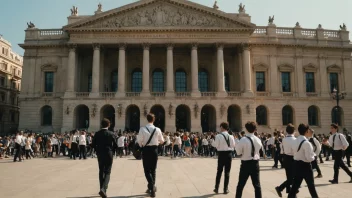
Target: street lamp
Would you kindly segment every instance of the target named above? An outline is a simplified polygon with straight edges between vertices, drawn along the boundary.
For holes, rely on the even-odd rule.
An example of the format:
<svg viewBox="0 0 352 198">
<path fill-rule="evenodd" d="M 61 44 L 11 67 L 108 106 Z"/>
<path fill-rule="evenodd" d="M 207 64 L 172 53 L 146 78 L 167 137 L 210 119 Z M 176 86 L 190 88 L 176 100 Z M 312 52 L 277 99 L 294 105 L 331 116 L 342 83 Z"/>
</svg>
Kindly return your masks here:
<svg viewBox="0 0 352 198">
<path fill-rule="evenodd" d="M 339 104 L 340 100 L 343 100 L 345 98 L 346 94 L 347 93 L 343 92 L 340 93 L 338 89 L 334 88 L 332 93 L 331 94 L 332 99 L 335 100 L 336 100 L 337 104 L 335 109 L 334 110 L 334 115 L 336 123 L 338 122 L 337 118 L 339 111 L 340 107 L 339 109 Z"/>
</svg>

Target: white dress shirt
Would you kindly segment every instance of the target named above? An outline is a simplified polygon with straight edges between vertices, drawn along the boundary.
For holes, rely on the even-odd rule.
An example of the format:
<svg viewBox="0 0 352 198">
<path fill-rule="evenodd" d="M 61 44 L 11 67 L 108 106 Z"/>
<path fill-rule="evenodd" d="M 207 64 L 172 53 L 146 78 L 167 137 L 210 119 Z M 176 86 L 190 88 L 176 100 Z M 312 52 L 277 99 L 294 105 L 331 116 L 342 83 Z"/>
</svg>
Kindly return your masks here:
<svg viewBox="0 0 352 198">
<path fill-rule="evenodd" d="M 204 146 L 208 146 L 208 140 L 207 139 L 203 139 L 202 142 L 203 147 Z"/>
<path fill-rule="evenodd" d="M 52 145 L 58 145 L 58 141 L 57 138 L 53 137 L 54 138 L 51 138 Z"/>
<path fill-rule="evenodd" d="M 86 145 L 86 136 L 84 135 L 80 135 L 79 138 L 79 145 Z"/>
<path fill-rule="evenodd" d="M 268 140 L 267 145 L 274 145 L 275 141 L 275 137 L 272 137 Z"/>
<path fill-rule="evenodd" d="M 118 136 L 118 140 L 117 143 L 118 147 L 124 147 L 125 136 L 120 136 L 119 138 Z"/>
<path fill-rule="evenodd" d="M 313 148 L 311 144 L 305 136 L 299 135 L 295 141 L 294 149 L 295 151 L 294 156 L 294 160 L 299 161 L 301 161 L 309 163 L 315 160 L 315 154 L 313 150 Z M 299 151 L 298 150 L 299 146 L 303 140 L 307 140 L 303 142 Z"/>
<path fill-rule="evenodd" d="M 294 150 L 295 142 L 296 138 L 292 135 L 287 135 L 282 141 L 282 151 L 281 149 L 282 154 L 289 155 L 289 156 L 293 156 L 295 151 Z"/>
<path fill-rule="evenodd" d="M 350 145 L 349 144 L 346 139 L 344 135 L 339 133 L 336 133 L 332 135 L 329 138 L 329 143 L 332 148 L 334 146 L 333 150 L 346 150 L 342 148 L 346 148 Z M 334 143 L 333 141 L 335 135 L 336 136 L 335 139 Z"/>
<path fill-rule="evenodd" d="M 212 145 L 214 147 L 218 150 L 216 151 L 233 151 L 235 146 L 235 143 L 234 138 L 231 134 L 230 136 L 227 131 L 225 131 L 220 134 L 218 134 L 215 139 L 215 140 Z M 228 141 L 229 139 L 230 148 L 227 143 L 227 139 Z M 225 135 L 226 139 L 224 137 L 222 134 L 223 134 Z"/>
<path fill-rule="evenodd" d="M 259 160 L 260 158 L 260 154 L 259 152 L 262 147 L 262 145 L 261 140 L 252 133 L 247 133 L 246 136 L 248 136 L 246 138 L 245 136 L 241 138 L 239 142 L 235 147 L 237 155 L 242 155 L 241 160 L 245 161 L 252 160 Z M 247 138 L 248 137 L 251 138 L 252 139 L 255 150 L 254 153 L 254 157 L 251 156 L 252 148 L 252 146 L 251 141 Z"/>
<path fill-rule="evenodd" d="M 17 135 L 15 141 L 15 143 L 20 144 L 22 143 L 22 135 Z"/>
<path fill-rule="evenodd" d="M 314 142 L 316 146 L 315 148 L 312 144 L 313 148 L 313 150 L 315 154 L 315 156 L 318 156 L 320 154 L 321 150 L 321 144 L 320 143 L 316 138 L 312 137 Z"/>
<path fill-rule="evenodd" d="M 182 142 L 181 137 L 175 137 L 175 140 L 174 145 L 182 145 Z"/>
<path fill-rule="evenodd" d="M 160 128 L 153 126 L 155 125 L 148 123 L 145 127 L 141 127 L 139 131 L 139 133 L 137 137 L 138 144 L 142 147 L 142 146 L 146 145 L 146 144 L 154 130 L 156 128 L 156 130 L 150 142 L 147 146 L 158 146 L 160 142 L 161 145 L 164 141 L 164 139 L 161 131 Z M 147 127 L 149 130 L 149 131 L 146 129 Z"/>
<path fill-rule="evenodd" d="M 167 135 L 166 137 L 165 135 L 165 142 L 166 142 L 165 146 L 169 146 L 171 144 L 170 139 L 171 138 Z"/>
</svg>

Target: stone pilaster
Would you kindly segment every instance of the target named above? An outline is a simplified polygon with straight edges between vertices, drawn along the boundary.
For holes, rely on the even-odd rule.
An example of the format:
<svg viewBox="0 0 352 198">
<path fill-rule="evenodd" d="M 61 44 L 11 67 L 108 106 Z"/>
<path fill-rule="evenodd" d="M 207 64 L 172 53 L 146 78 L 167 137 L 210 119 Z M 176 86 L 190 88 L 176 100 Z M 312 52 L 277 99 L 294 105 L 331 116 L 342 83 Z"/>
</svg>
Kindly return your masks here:
<svg viewBox="0 0 352 198">
<path fill-rule="evenodd" d="M 217 96 L 220 97 L 226 97 L 227 95 L 225 90 L 224 75 L 224 56 L 223 51 L 224 45 L 222 44 L 217 44 Z"/>
<path fill-rule="evenodd" d="M 98 44 L 93 44 L 93 59 L 92 76 L 92 89 L 90 95 L 90 97 L 99 97 L 99 90 L 100 66 L 100 45 Z"/>
<path fill-rule="evenodd" d="M 119 49 L 118 66 L 118 91 L 117 96 L 120 97 L 124 97 L 125 95 L 125 85 L 126 67 L 126 53 L 125 48 L 126 50 L 126 45 L 124 44 L 120 44 Z"/>
<path fill-rule="evenodd" d="M 167 88 L 166 95 L 167 97 L 171 97 L 175 96 L 174 89 L 174 81 L 173 58 L 173 47 L 175 47 L 171 44 L 168 44 L 167 49 Z"/>
<path fill-rule="evenodd" d="M 198 45 L 196 44 L 192 44 L 191 55 L 191 71 L 192 83 L 192 87 L 191 96 L 194 97 L 200 97 L 201 95 L 199 90 L 198 81 L 198 53 L 197 48 L 198 50 Z"/>
<path fill-rule="evenodd" d="M 68 66 L 67 71 L 68 72 L 67 79 L 67 85 L 65 95 L 65 97 L 73 97 L 74 95 L 75 88 L 76 70 L 76 45 L 70 45 L 69 48 Z"/>
<path fill-rule="evenodd" d="M 146 43 L 144 44 L 143 45 L 143 86 L 141 96 L 145 97 L 149 97 L 150 95 L 150 83 L 149 79 L 150 79 L 149 75 L 150 71 L 150 44 Z"/>
<path fill-rule="evenodd" d="M 251 82 L 252 82 L 251 78 L 252 74 L 251 68 L 250 53 L 250 48 L 247 44 L 243 45 L 243 56 L 242 60 L 243 66 L 244 84 L 245 84 L 244 89 L 244 93 L 243 95 L 248 97 L 252 97 L 253 95 L 252 87 Z"/>
</svg>

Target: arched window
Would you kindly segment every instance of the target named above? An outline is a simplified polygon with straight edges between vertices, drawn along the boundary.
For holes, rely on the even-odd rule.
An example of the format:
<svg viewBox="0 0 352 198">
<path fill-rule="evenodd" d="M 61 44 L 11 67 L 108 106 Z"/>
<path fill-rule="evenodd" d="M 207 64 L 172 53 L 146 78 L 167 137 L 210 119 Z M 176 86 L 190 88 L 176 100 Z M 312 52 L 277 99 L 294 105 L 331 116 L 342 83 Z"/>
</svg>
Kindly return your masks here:
<svg viewBox="0 0 352 198">
<path fill-rule="evenodd" d="M 337 124 L 340 126 L 342 126 L 343 123 L 342 122 L 343 109 L 340 107 L 335 106 L 332 110 L 331 115 L 332 113 L 331 117 L 332 115 L 332 123 L 336 123 Z"/>
<path fill-rule="evenodd" d="M 265 106 L 258 106 L 256 109 L 256 121 L 258 125 L 267 125 L 267 110 Z"/>
<path fill-rule="evenodd" d="M 133 92 L 141 92 L 142 90 L 142 71 L 138 68 L 139 69 L 135 69 L 132 73 L 132 77 L 131 90 Z"/>
<path fill-rule="evenodd" d="M 42 126 L 51 126 L 52 124 L 52 108 L 49 106 L 45 106 L 41 108 L 43 109 L 41 111 L 42 121 Z"/>
<path fill-rule="evenodd" d="M 164 72 L 160 69 L 155 69 L 152 76 L 152 91 L 155 92 L 164 92 Z"/>
<path fill-rule="evenodd" d="M 113 71 L 111 74 L 111 92 L 117 92 L 118 88 L 118 75 L 117 71 Z"/>
<path fill-rule="evenodd" d="M 293 112 L 292 107 L 288 106 L 284 106 L 282 110 L 282 119 L 283 125 L 287 125 L 291 123 L 293 124 Z"/>
<path fill-rule="evenodd" d="M 312 126 L 318 126 L 319 124 L 318 114 L 318 110 L 316 106 L 310 106 L 308 109 L 308 124 Z"/>
<path fill-rule="evenodd" d="M 228 93 L 230 90 L 230 80 L 229 82 L 230 78 L 229 80 L 229 74 L 227 71 L 224 76 L 225 89 Z"/>
<path fill-rule="evenodd" d="M 200 70 L 198 74 L 198 81 L 199 91 L 202 92 L 207 92 L 209 91 L 208 86 L 208 72 L 205 70 Z"/>
<path fill-rule="evenodd" d="M 183 70 L 177 70 L 175 74 L 175 88 L 176 92 L 186 92 L 187 90 L 187 83 L 186 72 Z"/>
</svg>

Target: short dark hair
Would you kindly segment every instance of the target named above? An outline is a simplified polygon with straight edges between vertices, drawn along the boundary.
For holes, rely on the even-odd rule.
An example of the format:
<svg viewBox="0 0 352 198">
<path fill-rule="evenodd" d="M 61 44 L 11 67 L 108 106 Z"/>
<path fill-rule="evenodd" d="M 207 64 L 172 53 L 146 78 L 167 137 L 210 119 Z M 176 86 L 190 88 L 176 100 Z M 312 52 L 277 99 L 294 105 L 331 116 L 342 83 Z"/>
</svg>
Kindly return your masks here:
<svg viewBox="0 0 352 198">
<path fill-rule="evenodd" d="M 299 134 L 301 135 L 305 135 L 305 134 L 309 128 L 309 125 L 301 123 L 298 128 Z"/>
<path fill-rule="evenodd" d="M 245 125 L 246 130 L 250 133 L 252 133 L 256 131 L 257 127 L 257 123 L 253 121 L 248 121 Z"/>
<path fill-rule="evenodd" d="M 148 115 L 147 113 L 147 118 L 148 122 L 154 122 L 155 120 L 155 115 L 153 113 L 149 113 Z"/>
<path fill-rule="evenodd" d="M 111 126 L 110 125 L 110 120 L 106 118 L 104 118 L 101 122 L 101 127 L 104 128 Z"/>
<path fill-rule="evenodd" d="M 291 123 L 289 124 L 288 124 L 286 128 L 286 132 L 289 134 L 293 134 L 295 129 L 295 128 Z"/>
<path fill-rule="evenodd" d="M 229 126 L 230 125 L 226 122 L 222 122 L 220 125 L 220 127 L 226 130 L 228 130 Z"/>
<path fill-rule="evenodd" d="M 332 127 L 335 129 L 338 129 L 338 124 L 334 123 L 332 123 L 331 126 Z"/>
</svg>

